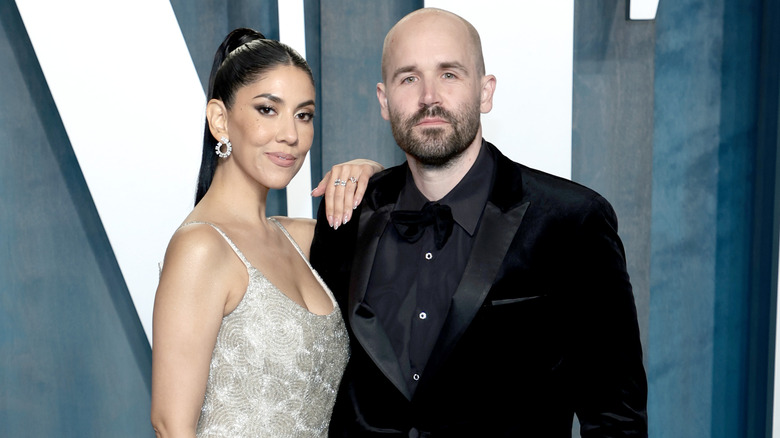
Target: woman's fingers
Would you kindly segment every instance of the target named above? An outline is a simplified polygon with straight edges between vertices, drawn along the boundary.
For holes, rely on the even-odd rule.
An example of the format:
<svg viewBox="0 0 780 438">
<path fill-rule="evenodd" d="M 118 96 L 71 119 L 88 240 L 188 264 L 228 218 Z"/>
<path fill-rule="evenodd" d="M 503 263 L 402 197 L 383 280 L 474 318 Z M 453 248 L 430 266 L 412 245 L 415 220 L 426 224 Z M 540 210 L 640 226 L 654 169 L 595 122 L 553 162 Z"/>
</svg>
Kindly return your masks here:
<svg viewBox="0 0 780 438">
<path fill-rule="evenodd" d="M 368 160 L 352 160 L 352 161 L 336 165 L 327 173 L 312 193 L 312 196 L 320 196 L 324 194 L 325 200 L 326 215 L 329 225 L 335 229 L 351 220 L 353 211 L 361 202 L 371 176 L 383 168 L 378 163 Z"/>
<path fill-rule="evenodd" d="M 332 217 L 329 222 L 334 229 L 338 229 L 339 226 L 347 222 L 348 218 L 345 212 L 350 210 L 344 207 L 344 200 L 347 186 L 346 181 L 346 176 L 341 175 L 344 172 L 343 165 L 335 165 L 332 170 L 332 184 L 327 188 L 332 194 L 329 203 L 326 191 L 326 211 L 330 211 L 329 218 Z"/>
</svg>

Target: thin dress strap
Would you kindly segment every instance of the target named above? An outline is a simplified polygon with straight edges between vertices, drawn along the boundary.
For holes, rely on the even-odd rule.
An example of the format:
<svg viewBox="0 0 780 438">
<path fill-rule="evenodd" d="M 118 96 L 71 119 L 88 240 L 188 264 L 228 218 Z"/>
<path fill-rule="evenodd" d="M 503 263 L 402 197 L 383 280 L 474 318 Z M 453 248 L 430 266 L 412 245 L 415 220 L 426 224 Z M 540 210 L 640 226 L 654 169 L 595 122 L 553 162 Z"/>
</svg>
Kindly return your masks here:
<svg viewBox="0 0 780 438">
<path fill-rule="evenodd" d="M 269 220 L 276 224 L 282 231 L 297 251 L 301 257 L 306 263 L 310 270 L 313 270 L 313 268 L 305 255 L 297 243 L 292 237 L 286 229 L 279 221 L 272 217 L 270 217 Z"/>
<path fill-rule="evenodd" d="M 234 251 L 239 258 L 244 264 L 248 269 L 252 266 L 246 258 L 229 237 L 220 228 L 213 224 L 209 222 L 201 221 L 193 221 L 182 224 L 179 229 L 192 224 L 205 224 L 210 226 L 214 228 L 226 241 Z"/>
<path fill-rule="evenodd" d="M 270 217 L 268 219 L 278 226 L 292 244 L 308 267 L 316 279 L 333 303 L 334 309 L 331 313 L 336 311 L 338 304 L 332 292 L 326 283 L 312 266 L 310 262 L 297 243 L 282 224 L 274 218 Z"/>
</svg>

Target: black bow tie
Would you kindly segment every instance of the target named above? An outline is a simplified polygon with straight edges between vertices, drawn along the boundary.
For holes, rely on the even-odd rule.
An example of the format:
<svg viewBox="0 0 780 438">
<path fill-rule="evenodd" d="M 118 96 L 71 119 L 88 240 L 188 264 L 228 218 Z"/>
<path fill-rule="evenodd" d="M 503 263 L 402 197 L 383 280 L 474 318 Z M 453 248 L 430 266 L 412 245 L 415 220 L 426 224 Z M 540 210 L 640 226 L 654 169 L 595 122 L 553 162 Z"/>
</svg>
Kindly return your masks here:
<svg viewBox="0 0 780 438">
<path fill-rule="evenodd" d="M 414 211 L 400 210 L 391 212 L 391 220 L 396 229 L 401 237 L 410 242 L 415 242 L 420 239 L 424 232 L 426 226 L 434 225 L 434 240 L 437 249 L 441 249 L 444 245 L 451 234 L 454 222 L 450 207 L 433 202 L 427 202 L 420 211 Z"/>
</svg>

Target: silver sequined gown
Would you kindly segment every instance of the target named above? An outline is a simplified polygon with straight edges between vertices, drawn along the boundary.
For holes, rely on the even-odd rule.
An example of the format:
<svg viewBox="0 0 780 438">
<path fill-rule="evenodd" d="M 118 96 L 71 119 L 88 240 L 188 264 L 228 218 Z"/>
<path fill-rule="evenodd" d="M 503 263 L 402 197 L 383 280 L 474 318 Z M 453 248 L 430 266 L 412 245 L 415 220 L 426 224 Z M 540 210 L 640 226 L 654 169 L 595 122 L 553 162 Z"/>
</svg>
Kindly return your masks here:
<svg viewBox="0 0 780 438">
<path fill-rule="evenodd" d="M 245 295 L 235 310 L 223 318 L 211 361 L 205 397 L 197 429 L 197 436 L 201 438 L 230 437 L 326 437 L 331 414 L 341 377 L 349 356 L 348 338 L 339 308 L 329 289 L 306 261 L 312 271 L 333 302 L 335 308 L 329 315 L 319 315 L 311 313 L 287 297 L 250 264 L 233 242 L 216 226 L 209 224 L 223 236 L 246 266 L 249 274 L 249 282 Z M 298 246 L 284 228 L 275 220 L 271 219 L 285 234 L 305 260 Z"/>
</svg>

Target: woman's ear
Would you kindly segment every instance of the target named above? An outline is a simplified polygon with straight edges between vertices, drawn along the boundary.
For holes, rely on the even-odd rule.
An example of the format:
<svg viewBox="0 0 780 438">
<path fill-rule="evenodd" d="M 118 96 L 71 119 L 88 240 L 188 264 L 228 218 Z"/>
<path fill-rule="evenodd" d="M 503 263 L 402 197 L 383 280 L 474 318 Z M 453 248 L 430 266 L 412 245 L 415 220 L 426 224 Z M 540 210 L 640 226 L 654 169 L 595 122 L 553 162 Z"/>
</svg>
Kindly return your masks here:
<svg viewBox="0 0 780 438">
<path fill-rule="evenodd" d="M 207 103 L 206 114 L 210 131 L 213 137 L 217 139 L 224 137 L 229 138 L 227 126 L 227 110 L 223 102 L 217 99 L 212 99 Z"/>
</svg>

